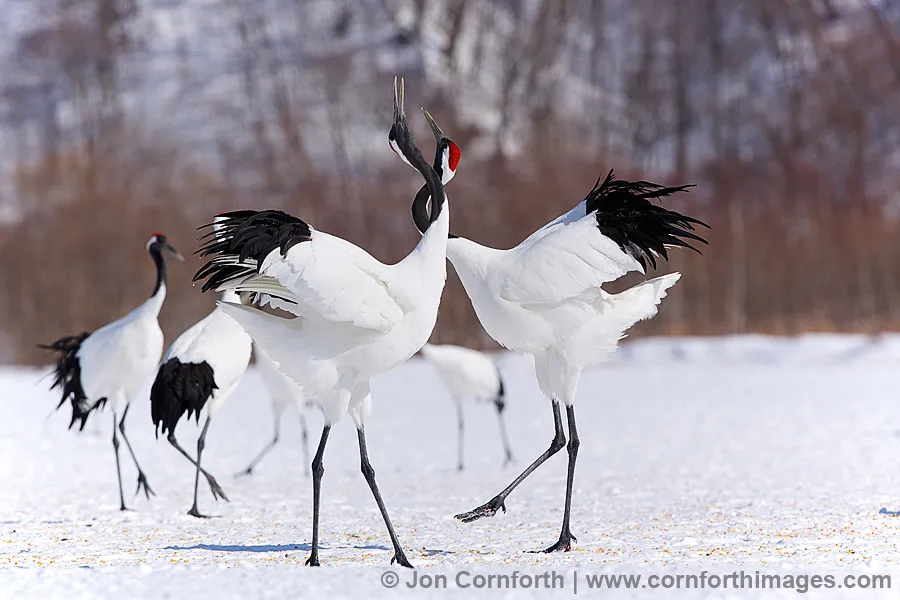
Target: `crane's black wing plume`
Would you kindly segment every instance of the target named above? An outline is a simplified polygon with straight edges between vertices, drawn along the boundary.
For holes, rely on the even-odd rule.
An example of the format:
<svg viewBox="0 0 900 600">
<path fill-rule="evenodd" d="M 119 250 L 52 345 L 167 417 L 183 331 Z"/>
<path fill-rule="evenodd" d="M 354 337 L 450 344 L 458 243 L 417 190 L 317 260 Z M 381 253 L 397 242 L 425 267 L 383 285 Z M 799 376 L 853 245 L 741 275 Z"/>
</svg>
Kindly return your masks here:
<svg viewBox="0 0 900 600">
<path fill-rule="evenodd" d="M 219 214 L 211 224 L 205 225 L 199 229 L 212 229 L 200 237 L 201 247 L 197 252 L 201 257 L 212 257 L 194 276 L 193 281 L 205 280 L 202 292 L 218 289 L 223 284 L 244 279 L 257 273 L 264 258 L 275 249 L 279 249 L 283 257 L 296 244 L 311 241 L 312 229 L 305 221 L 284 212 L 276 210 L 256 211 L 244 210 Z"/>
<path fill-rule="evenodd" d="M 599 179 L 585 199 L 587 214 L 595 213 L 598 227 L 601 233 L 618 244 L 621 249 L 631 255 L 646 269 L 648 263 L 656 269 L 656 257 L 661 256 L 668 261 L 667 248 L 674 246 L 688 248 L 700 253 L 689 241 L 707 244 L 706 240 L 696 234 L 694 225 L 710 228 L 707 224 L 699 220 L 654 204 L 649 200 L 663 197 L 686 190 L 692 185 L 669 187 L 645 181 L 630 181 L 616 180 L 611 169 L 603 182 Z"/>
<path fill-rule="evenodd" d="M 68 400 L 72 407 L 72 418 L 70 422 L 69 429 L 80 419 L 79 430 L 83 430 L 92 410 L 105 404 L 106 398 L 101 399 L 92 406 L 84 391 L 81 380 L 81 366 L 77 353 L 85 339 L 89 336 L 91 332 L 84 332 L 79 335 L 64 337 L 50 344 L 38 344 L 39 348 L 55 351 L 59 353 L 54 373 L 55 377 L 51 390 L 58 387 L 62 389 L 62 397 L 57 407 L 57 411 Z"/>
<path fill-rule="evenodd" d="M 200 412 L 217 387 L 212 367 L 205 361 L 198 363 L 182 363 L 178 358 L 171 358 L 162 365 L 151 388 L 151 414 L 157 437 L 161 427 L 162 434 L 173 433 L 180 418 L 187 412 L 189 420 L 193 415 L 199 423 Z"/>
</svg>

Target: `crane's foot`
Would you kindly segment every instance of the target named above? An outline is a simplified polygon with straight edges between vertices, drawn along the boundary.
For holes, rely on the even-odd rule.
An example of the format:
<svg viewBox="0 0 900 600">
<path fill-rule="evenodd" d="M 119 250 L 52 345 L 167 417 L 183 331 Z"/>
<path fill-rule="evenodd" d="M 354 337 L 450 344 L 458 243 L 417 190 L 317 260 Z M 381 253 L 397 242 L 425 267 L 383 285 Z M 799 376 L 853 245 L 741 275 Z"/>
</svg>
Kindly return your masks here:
<svg viewBox="0 0 900 600">
<path fill-rule="evenodd" d="M 143 488 L 147 500 L 149 500 L 151 495 L 154 496 L 156 495 L 154 491 L 150 487 L 147 479 L 145 474 L 139 470 L 138 477 L 137 487 L 134 495 L 138 495 Z"/>
<path fill-rule="evenodd" d="M 559 541 L 551 546 L 542 550 L 536 551 L 530 551 L 533 553 L 545 553 L 564 552 L 568 552 L 572 550 L 571 542 L 578 540 L 567 530 L 562 532 Z"/>
<path fill-rule="evenodd" d="M 409 568 L 414 568 L 412 564 L 409 562 L 402 549 L 397 549 L 391 561 L 392 566 L 395 562 L 401 566 Z"/>
<path fill-rule="evenodd" d="M 305 566 L 316 567 L 321 566 L 318 558 L 317 552 L 313 552 L 305 562 Z"/>
<path fill-rule="evenodd" d="M 187 514 L 194 517 L 202 519 L 207 519 L 212 518 L 208 515 L 205 515 L 200 513 L 196 505 L 194 505 L 188 512 Z"/>
<path fill-rule="evenodd" d="M 212 475 L 206 475 L 206 478 L 213 496 L 217 501 L 221 498 L 226 501 L 229 501 L 223 490 Z"/>
<path fill-rule="evenodd" d="M 482 518 L 494 516 L 501 508 L 505 514 L 506 510 L 504 498 L 498 496 L 493 498 L 485 504 L 474 509 L 468 512 L 455 515 L 455 518 L 460 520 L 465 523 L 469 523 Z"/>
</svg>

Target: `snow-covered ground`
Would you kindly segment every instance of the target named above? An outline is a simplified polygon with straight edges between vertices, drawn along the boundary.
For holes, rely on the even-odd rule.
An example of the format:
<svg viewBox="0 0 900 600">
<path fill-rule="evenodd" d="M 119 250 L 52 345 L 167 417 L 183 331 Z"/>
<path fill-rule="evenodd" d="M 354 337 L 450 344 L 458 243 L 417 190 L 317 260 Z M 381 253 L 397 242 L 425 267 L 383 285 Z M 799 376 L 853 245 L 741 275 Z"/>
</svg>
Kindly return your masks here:
<svg viewBox="0 0 900 600">
<path fill-rule="evenodd" d="M 745 571 L 822 573 L 854 566 L 854 573 L 882 573 L 900 566 L 900 520 L 878 511 L 900 508 L 900 337 L 812 335 L 789 339 L 763 337 L 648 339 L 625 344 L 611 363 L 584 375 L 577 408 L 581 445 L 573 505 L 573 533 L 579 538 L 573 553 L 549 555 L 526 553 L 555 542 L 562 515 L 566 455 L 563 451 L 533 475 L 507 500 L 508 513 L 466 525 L 452 517 L 487 500 L 548 446 L 552 433 L 551 409 L 538 390 L 528 360 L 508 354 L 498 357 L 507 383 L 509 432 L 518 463 L 505 471 L 492 406 L 467 405 L 467 472 L 455 472 L 455 412 L 432 369 L 416 359 L 376 381 L 373 390 L 375 412 L 369 428 L 370 456 L 394 523 L 418 574 L 448 574 L 450 589 L 421 594 L 431 597 L 472 594 L 453 585 L 457 572 L 509 573 L 515 565 L 531 572 L 653 574 Z M 324 460 L 321 569 L 303 568 L 310 544 L 311 485 L 305 476 L 296 417 L 286 414 L 281 445 L 251 478 L 233 477 L 270 438 L 272 418 L 266 393 L 252 370 L 211 426 L 204 461 L 232 500 L 215 504 L 202 481 L 201 510 L 217 516 L 204 522 L 187 516 L 194 472 L 164 439 L 154 439 L 146 398 L 134 404 L 127 425 L 157 498 L 127 498 L 134 511 L 118 512 L 109 413 L 100 414 L 81 436 L 66 430 L 68 415 L 52 412 L 56 397 L 41 371 L 4 369 L 0 379 L 0 598 L 229 598 L 312 595 L 327 598 L 408 595 L 412 574 L 390 565 L 390 542 L 360 470 L 355 435 L 349 418 L 334 430 Z M 199 428 L 182 422 L 177 434 L 191 450 Z M 379 579 L 389 569 L 400 575 L 400 590 L 385 589 Z M 136 474 L 124 452 L 126 488 L 134 490 Z M 321 418 L 310 414 L 311 446 L 317 441 Z"/>
</svg>

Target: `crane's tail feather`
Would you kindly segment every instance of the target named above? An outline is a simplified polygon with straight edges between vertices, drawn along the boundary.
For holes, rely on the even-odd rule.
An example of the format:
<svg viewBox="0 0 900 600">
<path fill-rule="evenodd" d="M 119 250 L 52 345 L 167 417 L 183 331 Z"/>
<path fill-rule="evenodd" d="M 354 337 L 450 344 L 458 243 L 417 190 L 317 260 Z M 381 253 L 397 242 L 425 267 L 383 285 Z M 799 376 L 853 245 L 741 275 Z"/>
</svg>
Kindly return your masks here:
<svg viewBox="0 0 900 600">
<path fill-rule="evenodd" d="M 151 406 L 151 415 L 157 437 L 161 431 L 164 435 L 168 432 L 174 433 L 175 427 L 186 411 L 189 419 L 195 415 L 198 423 L 201 410 L 218 387 L 215 382 L 214 370 L 206 361 L 199 363 L 182 363 L 178 358 L 171 358 L 161 365 L 151 388 L 150 398 Z"/>
<path fill-rule="evenodd" d="M 623 332 L 640 321 L 650 319 L 657 314 L 659 305 L 662 299 L 666 297 L 668 289 L 672 287 L 681 277 L 680 273 L 675 272 L 645 281 L 609 298 L 613 305 L 611 311 L 604 315 L 611 315 Z"/>
<path fill-rule="evenodd" d="M 304 353 L 304 348 L 291 341 L 291 336 L 285 336 L 286 329 L 301 330 L 304 326 L 304 320 L 300 318 L 284 318 L 250 306 L 230 304 L 220 302 L 219 307 L 227 315 L 235 320 L 252 339 L 255 345 L 278 370 L 289 377 L 302 390 L 302 383 L 308 374 L 304 369 L 310 357 Z"/>
<path fill-rule="evenodd" d="M 69 426 L 69 430 L 80 420 L 79 430 L 83 430 L 92 411 L 106 404 L 106 398 L 101 399 L 92 405 L 86 396 L 81 381 L 81 366 L 78 354 L 81 344 L 89 337 L 90 333 L 86 331 L 76 336 L 69 336 L 61 338 L 50 344 L 38 344 L 39 348 L 53 351 L 59 354 L 54 371 L 54 379 L 51 389 L 61 388 L 62 392 L 61 399 L 56 408 L 58 411 L 68 400 L 72 408 L 72 416 Z"/>
</svg>

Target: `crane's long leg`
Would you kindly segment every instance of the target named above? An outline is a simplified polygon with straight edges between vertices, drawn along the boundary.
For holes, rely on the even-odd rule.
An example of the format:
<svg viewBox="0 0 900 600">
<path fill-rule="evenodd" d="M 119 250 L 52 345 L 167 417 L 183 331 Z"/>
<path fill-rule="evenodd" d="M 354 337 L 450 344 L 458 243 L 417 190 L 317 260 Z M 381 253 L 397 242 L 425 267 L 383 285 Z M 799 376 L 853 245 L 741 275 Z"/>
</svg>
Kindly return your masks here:
<svg viewBox="0 0 900 600">
<path fill-rule="evenodd" d="M 578 540 L 571 534 L 570 527 L 571 499 L 572 497 L 575 466 L 580 441 L 577 433 L 574 410 L 574 406 L 567 406 L 567 414 L 569 441 L 567 448 L 568 456 L 568 467 L 564 516 L 559 541 L 541 552 L 547 553 L 561 551 L 571 551 L 571 542 Z"/>
<path fill-rule="evenodd" d="M 135 496 L 139 493 L 143 486 L 146 498 L 149 499 L 151 495 L 156 495 L 150 487 L 145 474 L 139 464 L 134 451 L 126 434 L 125 425 L 125 420 L 131 404 L 127 404 L 118 425 L 118 429 L 125 441 L 126 445 L 138 471 L 138 481 Z"/>
<path fill-rule="evenodd" d="M 117 434 L 117 418 L 115 412 L 113 412 L 113 432 L 112 443 L 114 448 L 117 472 L 118 483 L 120 498 L 120 510 L 123 511 L 128 510 L 125 504 L 121 472 L 119 452 L 119 447 L 120 445 Z"/>
<path fill-rule="evenodd" d="M 310 473 L 310 469 L 308 437 L 308 431 L 307 422 L 305 416 L 302 412 L 298 412 L 301 430 L 301 439 L 303 451 L 304 476 L 309 477 Z"/>
<path fill-rule="evenodd" d="M 413 568 L 409 562 L 398 540 L 391 521 L 376 483 L 375 476 L 375 472 L 369 461 L 365 435 L 363 428 L 358 428 L 358 435 L 361 465 L 361 470 L 372 492 L 385 523 L 394 548 L 395 553 L 391 561 L 392 565 L 395 561 L 403 567 Z"/>
<path fill-rule="evenodd" d="M 456 406 L 458 422 L 458 460 L 457 471 L 463 471 L 464 467 L 464 417 L 462 403 L 460 399 L 454 399 Z"/>
<path fill-rule="evenodd" d="M 276 412 L 275 414 L 274 427 L 274 435 L 272 439 L 258 454 L 251 462 L 246 469 L 236 474 L 238 476 L 251 475 L 254 469 L 261 460 L 264 457 L 272 450 L 279 441 L 280 429 L 280 421 L 281 415 Z"/>
<path fill-rule="evenodd" d="M 199 480 L 201 468 L 202 453 L 205 447 L 205 439 L 210 423 L 210 417 L 208 416 L 197 442 L 197 455 L 194 490 L 193 505 L 187 514 L 199 518 L 208 518 L 208 515 L 201 514 L 198 509 L 198 498 Z"/>
<path fill-rule="evenodd" d="M 501 397 L 494 400 L 497 412 L 500 435 L 504 449 L 505 456 L 503 466 L 506 467 L 514 460 L 509 441 L 503 415 L 503 412 L 505 408 L 505 403 Z"/>
<path fill-rule="evenodd" d="M 552 401 L 555 430 L 555 434 L 550 447 L 517 477 L 502 491 L 486 503 L 466 513 L 456 514 L 456 518 L 467 523 L 486 517 L 494 516 L 499 509 L 506 511 L 505 500 L 514 489 L 542 464 L 564 447 L 566 442 L 559 405 L 557 401 Z"/>
<path fill-rule="evenodd" d="M 311 466 L 313 479 L 313 527 L 312 546 L 310 555 L 306 562 L 307 566 L 320 566 L 318 555 L 319 507 L 320 509 L 320 490 L 321 480 L 324 473 L 324 468 L 322 462 L 325 449 L 331 426 L 326 422 L 323 429 L 318 447 Z"/>
<path fill-rule="evenodd" d="M 216 481 L 215 478 L 200 466 L 199 462 L 194 460 L 178 443 L 174 435 L 174 431 L 170 430 L 167 438 L 170 444 L 175 448 L 205 476 L 215 499 L 221 498 L 227 501 L 229 500 L 222 489 Z M 207 423 L 208 426 L 208 418 Z"/>
</svg>

